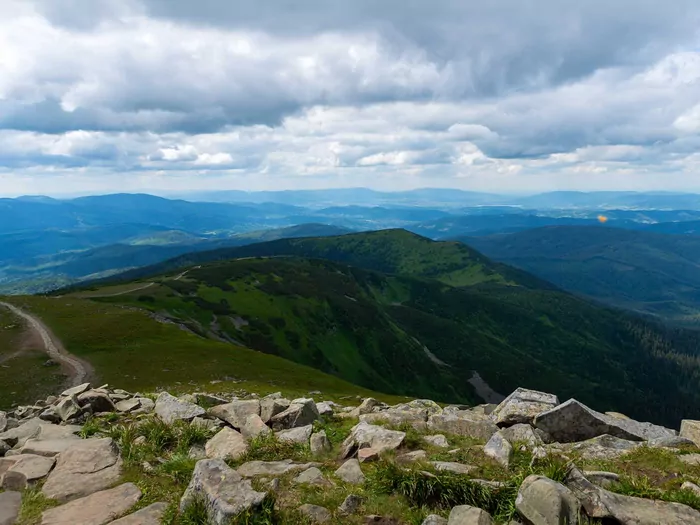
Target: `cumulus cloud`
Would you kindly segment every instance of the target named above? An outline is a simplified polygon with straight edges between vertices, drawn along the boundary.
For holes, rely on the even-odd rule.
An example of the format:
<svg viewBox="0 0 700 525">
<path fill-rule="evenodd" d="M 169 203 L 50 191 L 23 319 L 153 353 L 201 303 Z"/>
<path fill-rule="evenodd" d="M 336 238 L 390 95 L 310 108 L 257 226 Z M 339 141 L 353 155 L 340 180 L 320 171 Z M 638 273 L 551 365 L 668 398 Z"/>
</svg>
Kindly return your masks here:
<svg viewBox="0 0 700 525">
<path fill-rule="evenodd" d="M 125 183 L 149 189 L 216 184 L 220 187 L 290 187 L 368 185 L 385 189 L 424 186 L 530 190 L 595 187 L 700 189 L 697 152 L 700 146 L 700 58 L 697 33 L 700 5 L 693 0 L 538 1 L 536 11 L 530 3 L 514 0 L 417 2 L 316 0 L 249 2 L 162 0 L 4 0 L 0 34 L 0 193 L 26 192 L 29 181 L 43 180 L 33 193 L 54 186 L 59 189 L 124 189 Z"/>
</svg>

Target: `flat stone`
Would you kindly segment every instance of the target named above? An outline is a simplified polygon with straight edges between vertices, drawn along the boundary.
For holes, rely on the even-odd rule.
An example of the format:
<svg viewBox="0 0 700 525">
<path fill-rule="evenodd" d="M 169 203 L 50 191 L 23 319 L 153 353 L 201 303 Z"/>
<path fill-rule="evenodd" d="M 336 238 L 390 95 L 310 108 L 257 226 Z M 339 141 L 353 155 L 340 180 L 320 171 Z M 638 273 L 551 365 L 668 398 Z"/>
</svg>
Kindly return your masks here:
<svg viewBox="0 0 700 525">
<path fill-rule="evenodd" d="M 118 401 L 115 405 L 116 411 L 123 413 L 128 413 L 137 409 L 141 408 L 141 403 L 139 399 L 136 398 L 126 399 L 127 400 Z"/>
<path fill-rule="evenodd" d="M 125 483 L 114 488 L 93 493 L 89 496 L 81 498 L 61 506 L 47 510 L 42 515 L 41 525 L 105 525 L 126 512 L 137 503 L 141 496 L 141 492 L 137 486 L 132 483 Z"/>
<path fill-rule="evenodd" d="M 660 448 L 668 448 L 675 449 L 687 447 L 696 447 L 695 443 L 689 439 L 684 437 L 677 436 L 673 437 L 668 437 L 653 439 L 648 441 L 647 444 L 649 447 Z"/>
<path fill-rule="evenodd" d="M 166 423 L 171 424 L 179 420 L 191 421 L 194 417 L 201 416 L 207 413 L 203 408 L 193 403 L 183 401 L 173 396 L 166 392 L 162 392 L 158 397 L 155 403 L 155 413 Z"/>
<path fill-rule="evenodd" d="M 356 459 L 348 459 L 341 467 L 336 470 L 334 474 L 343 481 L 350 484 L 363 484 L 365 480 L 365 477 L 361 469 L 359 461 Z"/>
<path fill-rule="evenodd" d="M 466 505 L 461 505 L 453 508 L 450 513 L 448 521 L 448 525 L 492 525 L 493 523 L 491 516 L 483 510 L 478 508 Z"/>
<path fill-rule="evenodd" d="M 601 487 L 606 488 L 615 483 L 620 481 L 620 476 L 616 473 L 601 471 L 585 471 L 584 476 L 592 483 Z"/>
<path fill-rule="evenodd" d="M 329 487 L 333 485 L 326 479 L 321 471 L 316 467 L 312 467 L 302 472 L 293 479 L 293 483 L 298 484 L 305 484 L 309 485 Z"/>
<path fill-rule="evenodd" d="M 330 511 L 323 507 L 315 505 L 309 504 L 305 504 L 297 508 L 298 512 L 303 515 L 312 523 L 330 523 L 332 519 L 332 515 Z"/>
<path fill-rule="evenodd" d="M 180 502 L 180 511 L 184 510 L 197 499 L 202 498 L 208 511 L 208 521 L 213 525 L 224 525 L 243 512 L 260 507 L 267 496 L 266 492 L 258 492 L 253 489 L 250 481 L 243 478 L 239 473 L 227 466 L 222 459 L 207 459 L 197 462 L 190 482 Z"/>
<path fill-rule="evenodd" d="M 436 461 L 432 461 L 431 464 L 435 470 L 440 471 L 446 472 L 450 472 L 462 475 L 466 475 L 473 471 L 476 467 L 455 462 Z"/>
<path fill-rule="evenodd" d="M 159 502 L 150 505 L 134 513 L 110 523 L 109 525 L 161 525 L 163 515 L 168 505 L 167 503 Z"/>
<path fill-rule="evenodd" d="M 623 439 L 634 441 L 640 441 L 677 436 L 675 431 L 653 424 L 609 416 L 592 410 L 574 399 L 571 399 L 551 410 L 539 414 L 535 419 L 535 426 L 548 434 L 554 440 L 561 443 L 578 442 L 606 434 Z"/>
<path fill-rule="evenodd" d="M 381 450 L 370 447 L 361 449 L 357 452 L 357 458 L 360 463 L 372 462 L 376 461 L 380 458 Z"/>
<path fill-rule="evenodd" d="M 153 412 L 155 408 L 155 403 L 152 399 L 144 397 L 136 397 L 140 404 L 140 407 L 131 412 L 136 414 L 147 413 Z"/>
<path fill-rule="evenodd" d="M 20 492 L 10 491 L 0 492 L 0 525 L 14 525 L 19 514 L 22 496 Z"/>
<path fill-rule="evenodd" d="M 209 409 L 210 414 L 228 423 L 236 429 L 240 429 L 244 426 L 249 415 L 260 415 L 261 409 L 260 400 L 240 400 L 229 403 L 218 405 Z"/>
<path fill-rule="evenodd" d="M 582 459 L 589 460 L 614 460 L 632 451 L 641 446 L 640 442 L 626 440 L 607 435 L 603 435 L 578 443 L 566 444 L 562 445 L 554 444 L 547 447 L 550 451 L 571 452 L 579 454 Z"/>
<path fill-rule="evenodd" d="M 694 420 L 682 420 L 680 430 L 680 437 L 688 439 L 693 442 L 696 446 L 700 447 L 700 421 Z"/>
<path fill-rule="evenodd" d="M 426 436 L 424 436 L 423 439 L 426 443 L 439 448 L 448 448 L 450 447 L 449 443 L 444 435 L 440 434 Z"/>
<path fill-rule="evenodd" d="M 496 423 L 499 427 L 506 427 L 521 423 L 530 424 L 538 414 L 554 408 L 559 405 L 559 401 L 556 395 L 523 388 L 518 388 L 503 401 L 498 405 L 491 415 Z"/>
<path fill-rule="evenodd" d="M 268 435 L 272 433 L 272 430 L 267 426 L 259 415 L 255 414 L 248 415 L 242 428 L 241 427 L 241 432 L 244 437 L 249 440 L 264 435 Z"/>
<path fill-rule="evenodd" d="M 396 457 L 396 463 L 402 464 L 413 463 L 423 461 L 427 461 L 428 455 L 426 451 L 422 450 L 414 451 L 402 454 Z"/>
<path fill-rule="evenodd" d="M 14 461 L 12 466 L 8 470 L 8 472 L 18 472 L 23 474 L 28 482 L 31 483 L 47 476 L 53 467 L 56 459 L 30 454 L 22 454 L 17 456 L 13 457 Z"/>
<path fill-rule="evenodd" d="M 314 466 L 320 466 L 316 463 L 296 463 L 288 459 L 279 461 L 253 461 L 245 463 L 239 467 L 236 472 L 245 477 L 270 476 L 281 476 L 293 472 L 307 469 Z"/>
<path fill-rule="evenodd" d="M 434 432 L 444 432 L 457 435 L 469 437 L 484 441 L 488 441 L 494 433 L 498 431 L 498 427 L 488 417 L 482 416 L 466 411 L 460 411 L 460 412 L 437 414 L 430 416 L 427 423 L 428 429 Z"/>
<path fill-rule="evenodd" d="M 248 443 L 241 433 L 227 427 L 221 430 L 205 444 L 205 451 L 208 458 L 237 460 L 248 452 Z"/>
<path fill-rule="evenodd" d="M 314 427 L 311 424 L 306 426 L 284 430 L 275 433 L 279 441 L 284 441 L 302 444 L 308 444 Z"/>
<path fill-rule="evenodd" d="M 21 449 L 20 448 L 22 454 L 31 454 L 49 457 L 54 457 L 66 450 L 81 440 L 70 438 L 68 439 L 57 439 L 43 440 L 29 439 Z"/>
<path fill-rule="evenodd" d="M 22 422 L 18 427 L 7 430 L 0 434 L 0 439 L 12 447 L 17 446 L 21 447 L 30 438 L 34 437 L 39 433 L 40 427 L 43 421 L 38 418 L 32 418 Z"/>
<path fill-rule="evenodd" d="M 696 453 L 692 454 L 682 454 L 677 456 L 679 460 L 688 465 L 695 466 L 700 465 L 700 454 Z"/>
<path fill-rule="evenodd" d="M 46 497 L 56 499 L 62 502 L 90 495 L 95 492 L 103 490 L 117 482 L 121 475 L 122 462 L 118 455 L 115 445 L 111 438 L 93 438 L 78 441 L 64 451 L 59 454 L 55 467 L 48 477 L 42 489 L 43 493 Z"/>
<path fill-rule="evenodd" d="M 83 384 L 70 388 L 66 390 L 61 393 L 61 397 L 67 397 L 76 396 L 90 389 L 91 385 L 90 383 L 83 383 Z"/>
<path fill-rule="evenodd" d="M 8 470 L 2 477 L 0 488 L 9 491 L 23 491 L 29 487 L 29 483 L 26 477 L 23 473 L 14 471 Z"/>
<path fill-rule="evenodd" d="M 513 447 L 503 434 L 501 430 L 493 435 L 484 447 L 484 454 L 495 460 L 504 467 L 508 469 L 513 451 Z"/>
<path fill-rule="evenodd" d="M 405 432 L 395 431 L 386 429 L 380 426 L 371 425 L 365 422 L 361 422 L 353 428 L 350 434 L 343 443 L 341 458 L 348 458 L 355 454 L 358 450 L 365 448 L 371 448 L 380 453 L 390 450 L 394 450 L 402 444 L 406 436 Z"/>
<path fill-rule="evenodd" d="M 76 440 L 81 438 L 77 434 L 81 431 L 82 427 L 78 425 L 58 425 L 41 423 L 39 426 L 39 431 L 35 438 L 38 440 L 58 440 L 71 439 Z"/>
</svg>

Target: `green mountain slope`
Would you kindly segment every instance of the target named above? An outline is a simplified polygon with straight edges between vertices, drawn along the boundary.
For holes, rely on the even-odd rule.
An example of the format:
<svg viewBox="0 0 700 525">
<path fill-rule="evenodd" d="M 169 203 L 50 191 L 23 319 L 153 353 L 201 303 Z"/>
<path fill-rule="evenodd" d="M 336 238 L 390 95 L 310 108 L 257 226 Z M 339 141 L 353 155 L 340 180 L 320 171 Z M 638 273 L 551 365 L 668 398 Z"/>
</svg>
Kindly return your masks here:
<svg viewBox="0 0 700 525">
<path fill-rule="evenodd" d="M 491 257 L 531 272 L 567 290 L 597 299 L 611 305 L 663 317 L 678 322 L 693 324 L 700 324 L 700 237 L 673 235 L 599 227 L 549 227 L 505 235 L 461 239 Z"/>
<path fill-rule="evenodd" d="M 203 337 L 229 341 L 306 364 L 360 385 L 390 393 L 418 395 L 454 402 L 475 397 L 467 381 L 476 370 L 494 390 L 506 393 L 520 386 L 556 392 L 562 398 L 574 397 L 600 410 L 620 410 L 638 418 L 676 424 L 679 417 L 689 417 L 689 407 L 700 407 L 699 335 L 692 331 L 670 331 L 585 301 L 550 286 L 537 287 L 538 279 L 496 263 L 459 244 L 432 242 L 399 230 L 327 238 L 288 240 L 249 246 L 235 252 L 240 258 L 193 266 L 183 275 L 182 270 L 120 287 L 120 295 L 94 299 L 148 309 L 182 324 Z M 449 286 L 455 275 L 469 275 L 471 286 Z M 315 258 L 322 256 L 351 261 L 355 266 Z M 428 256 L 439 262 L 430 268 Z M 304 253 L 313 259 L 291 256 Z M 213 254 L 192 254 L 195 259 Z M 466 266 L 457 274 L 459 264 Z"/>
</svg>

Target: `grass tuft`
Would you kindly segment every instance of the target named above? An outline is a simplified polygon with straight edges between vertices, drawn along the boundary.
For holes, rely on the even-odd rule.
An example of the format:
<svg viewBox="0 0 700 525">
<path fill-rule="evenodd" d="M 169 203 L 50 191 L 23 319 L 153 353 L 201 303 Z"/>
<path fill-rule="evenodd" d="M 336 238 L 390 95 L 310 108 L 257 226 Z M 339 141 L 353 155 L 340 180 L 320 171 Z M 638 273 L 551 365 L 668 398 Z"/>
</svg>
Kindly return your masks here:
<svg viewBox="0 0 700 525">
<path fill-rule="evenodd" d="M 281 459 L 292 459 L 296 461 L 305 461 L 309 459 L 310 455 L 310 450 L 308 445 L 279 440 L 273 433 L 256 437 L 249 442 L 248 452 L 235 463 L 239 464 L 254 460 L 267 461 L 273 461 Z"/>
</svg>

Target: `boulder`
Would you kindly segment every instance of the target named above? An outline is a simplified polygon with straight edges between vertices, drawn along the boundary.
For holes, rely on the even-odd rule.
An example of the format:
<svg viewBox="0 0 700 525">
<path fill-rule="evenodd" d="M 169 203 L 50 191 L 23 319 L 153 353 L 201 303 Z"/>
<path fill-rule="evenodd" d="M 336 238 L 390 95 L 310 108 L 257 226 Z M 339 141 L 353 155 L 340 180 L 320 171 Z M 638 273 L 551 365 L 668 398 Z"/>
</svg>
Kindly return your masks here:
<svg viewBox="0 0 700 525">
<path fill-rule="evenodd" d="M 700 521 L 700 512 L 682 504 L 625 496 L 610 492 L 591 483 L 583 475 L 577 468 L 571 468 L 565 481 L 567 486 L 579 500 L 588 516 L 596 519 L 629 525 L 654 525 L 663 524 L 686 525 L 697 525 Z"/>
<path fill-rule="evenodd" d="M 492 525 L 493 523 L 491 516 L 483 510 L 478 508 L 466 505 L 462 505 L 453 508 L 450 513 L 448 521 L 447 520 L 448 525 Z"/>
<path fill-rule="evenodd" d="M 302 484 L 329 487 L 333 485 L 326 479 L 321 471 L 316 467 L 310 467 L 295 477 L 292 481 L 295 484 Z"/>
<path fill-rule="evenodd" d="M 316 404 L 316 406 L 320 416 L 332 416 L 334 412 L 333 405 L 329 402 L 321 402 Z"/>
<path fill-rule="evenodd" d="M 2 433 L 0 433 L 0 440 L 4 441 L 6 444 L 12 447 L 17 446 L 23 446 L 28 439 L 34 437 L 39 433 L 40 427 L 43 422 L 38 417 L 23 421 L 19 426 L 9 429 Z"/>
<path fill-rule="evenodd" d="M 682 420 L 680 428 L 680 437 L 688 439 L 693 442 L 696 446 L 700 447 L 700 421 L 694 420 Z"/>
<path fill-rule="evenodd" d="M 278 461 L 255 461 L 247 462 L 237 468 L 237 472 L 244 477 L 271 476 L 281 476 L 292 472 L 304 470 L 316 466 L 320 465 L 316 463 L 296 463 L 289 459 Z"/>
<path fill-rule="evenodd" d="M 484 416 L 479 416 L 467 411 L 460 411 L 460 412 L 437 414 L 430 416 L 428 420 L 427 426 L 430 431 L 437 432 L 444 432 L 457 435 L 469 437 L 480 440 L 488 441 L 494 433 L 498 432 L 498 428 L 491 420 Z"/>
<path fill-rule="evenodd" d="M 261 411 L 260 412 L 261 419 L 267 424 L 274 416 L 283 412 L 288 409 L 291 403 L 289 400 L 278 397 L 272 397 L 268 396 L 260 400 Z"/>
<path fill-rule="evenodd" d="M 314 401 L 311 399 L 299 399 L 293 401 L 287 409 L 280 413 L 273 416 L 270 420 L 270 425 L 273 430 L 277 431 L 310 425 L 320 417 Z"/>
<path fill-rule="evenodd" d="M 89 390 L 77 396 L 77 401 L 82 408 L 89 407 L 93 413 L 111 412 L 115 412 L 115 406 L 112 400 L 107 394 L 94 390 Z"/>
<path fill-rule="evenodd" d="M 21 502 L 22 496 L 20 492 L 10 491 L 0 492 L 0 525 L 15 525 L 21 506 Z"/>
<path fill-rule="evenodd" d="M 311 453 L 316 456 L 324 454 L 330 452 L 332 449 L 332 445 L 324 430 L 311 435 L 309 443 L 310 447 Z"/>
<path fill-rule="evenodd" d="M 433 514 L 426 516 L 421 525 L 448 525 L 448 520 L 440 516 Z"/>
<path fill-rule="evenodd" d="M 136 398 L 126 399 L 127 400 L 118 401 L 115 405 L 116 411 L 123 413 L 128 413 L 141 408 L 141 403 L 139 399 Z"/>
<path fill-rule="evenodd" d="M 53 467 L 56 459 L 30 454 L 21 454 L 12 458 L 13 464 L 9 467 L 8 472 L 18 472 L 24 475 L 28 483 L 30 484 L 47 476 Z"/>
<path fill-rule="evenodd" d="M 244 424 L 241 428 L 241 432 L 244 437 L 249 440 L 264 435 L 271 434 L 271 430 L 263 421 L 259 415 L 255 414 L 251 414 L 247 416 Z"/>
<path fill-rule="evenodd" d="M 259 400 L 254 399 L 252 400 L 239 400 L 228 403 L 215 406 L 209 409 L 210 414 L 228 423 L 236 429 L 240 429 L 244 426 L 249 415 L 255 415 L 259 416 L 261 409 Z"/>
<path fill-rule="evenodd" d="M 191 421 L 194 417 L 203 416 L 206 412 L 203 408 L 193 403 L 183 401 L 166 392 L 162 392 L 158 397 L 155 403 L 155 412 L 166 424 L 171 424 L 178 420 Z"/>
<path fill-rule="evenodd" d="M 119 458 L 116 447 L 111 438 L 94 438 L 85 440 L 78 440 L 64 451 L 59 454 L 55 467 L 48 477 L 42 489 L 43 495 L 64 502 L 73 499 L 83 497 L 110 487 L 118 481 L 121 475 L 122 462 Z"/>
<path fill-rule="evenodd" d="M 352 417 L 358 417 L 365 414 L 369 414 L 373 412 L 375 408 L 384 405 L 373 398 L 365 398 L 359 406 L 352 410 L 350 413 Z"/>
<path fill-rule="evenodd" d="M 315 505 L 309 504 L 304 504 L 297 508 L 297 511 L 301 514 L 312 523 L 330 523 L 332 519 L 332 515 L 329 510 L 323 507 Z"/>
<path fill-rule="evenodd" d="M 205 502 L 208 514 L 208 521 L 213 525 L 223 525 L 227 524 L 240 513 L 253 509 L 259 508 L 267 496 L 266 492 L 258 492 L 253 489 L 249 480 L 245 480 L 239 473 L 227 466 L 222 459 L 208 459 L 197 462 L 190 482 L 180 502 L 181 512 L 194 502 L 201 499 Z"/>
<path fill-rule="evenodd" d="M 91 495 L 45 511 L 42 515 L 41 525 L 102 525 L 110 523 L 119 516 L 126 512 L 137 503 L 141 496 L 141 492 L 137 486 L 132 483 L 126 483 L 111 489 L 96 492 Z"/>
<path fill-rule="evenodd" d="M 350 494 L 345 499 L 338 509 L 338 512 L 343 515 L 350 515 L 354 514 L 358 512 L 364 500 L 362 496 Z"/>
<path fill-rule="evenodd" d="M 313 425 L 308 425 L 303 427 L 293 428 L 286 430 L 284 430 L 274 433 L 279 441 L 283 441 L 297 443 L 305 445 L 309 443 L 309 440 L 313 431 Z"/>
<path fill-rule="evenodd" d="M 344 462 L 342 466 L 336 470 L 334 474 L 343 481 L 350 484 L 363 484 L 365 480 L 365 477 L 362 471 L 358 459 L 349 459 Z"/>
<path fill-rule="evenodd" d="M 80 405 L 76 400 L 75 397 L 64 397 L 54 406 L 55 413 L 59 416 L 61 421 L 67 421 L 76 418 L 82 413 L 82 409 Z"/>
<path fill-rule="evenodd" d="M 531 475 L 523 481 L 517 495 L 515 505 L 520 515 L 524 518 L 526 522 L 535 525 L 550 525 L 577 524 L 580 510 L 580 503 L 571 491 L 563 485 L 543 476 Z"/>
<path fill-rule="evenodd" d="M 642 423 L 632 420 L 613 417 L 595 411 L 573 399 L 571 399 L 555 408 L 537 415 L 535 419 L 535 426 L 550 435 L 552 439 L 560 443 L 579 442 L 606 434 L 623 439 L 634 441 L 641 441 L 676 436 L 675 431 L 649 423 Z"/>
<path fill-rule="evenodd" d="M 450 447 L 449 443 L 444 435 L 440 434 L 426 436 L 422 437 L 425 442 L 435 447 L 442 448 L 448 448 Z"/>
<path fill-rule="evenodd" d="M 506 427 L 521 423 L 522 424 L 530 424 L 538 414 L 554 408 L 559 405 L 559 401 L 556 395 L 523 388 L 518 388 L 503 401 L 498 405 L 491 415 L 495 422 L 500 427 Z"/>
<path fill-rule="evenodd" d="M 242 434 L 230 428 L 226 427 L 221 430 L 205 444 L 205 452 L 207 457 L 224 460 L 228 459 L 233 460 L 237 460 L 248 452 L 248 443 Z"/>
<path fill-rule="evenodd" d="M 436 471 L 449 472 L 462 475 L 466 475 L 473 471 L 476 467 L 455 462 L 436 461 L 432 461 L 431 464 Z"/>
<path fill-rule="evenodd" d="M 510 442 L 506 439 L 501 430 L 493 435 L 484 447 L 483 452 L 489 457 L 495 460 L 505 468 L 509 467 L 513 451 L 513 448 Z"/>
<path fill-rule="evenodd" d="M 542 440 L 535 431 L 529 424 L 516 424 L 500 431 L 501 435 L 512 445 L 524 443 L 531 450 L 543 444 Z"/>
<path fill-rule="evenodd" d="M 163 516 L 166 509 L 168 507 L 167 503 L 159 502 L 150 505 L 134 513 L 110 523 L 109 525 L 161 525 Z"/>
<path fill-rule="evenodd" d="M 353 428 L 350 434 L 343 443 L 341 456 L 343 459 L 351 457 L 360 449 L 367 448 L 371 448 L 375 450 L 379 453 L 389 450 L 394 450 L 402 444 L 406 436 L 405 432 L 389 430 L 383 427 L 361 422 Z"/>
</svg>

